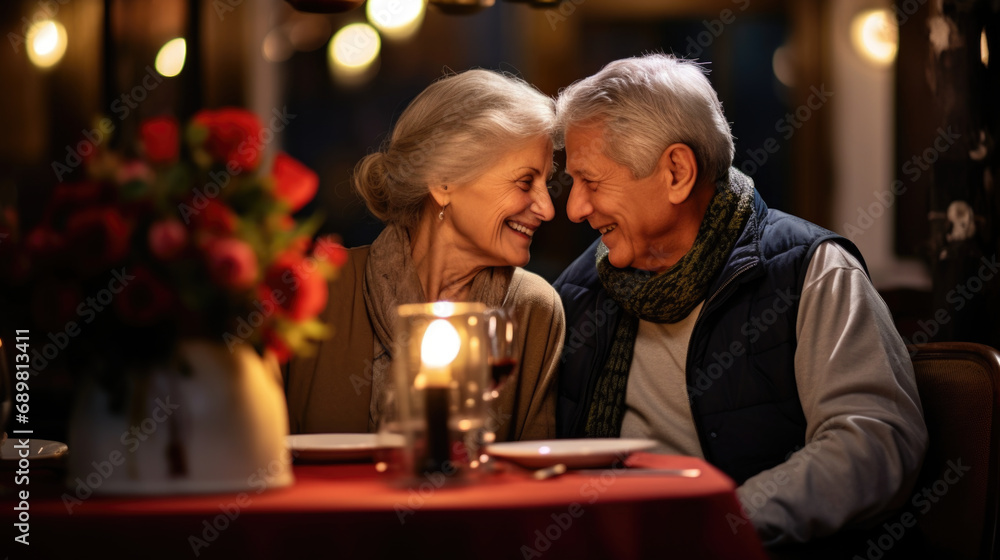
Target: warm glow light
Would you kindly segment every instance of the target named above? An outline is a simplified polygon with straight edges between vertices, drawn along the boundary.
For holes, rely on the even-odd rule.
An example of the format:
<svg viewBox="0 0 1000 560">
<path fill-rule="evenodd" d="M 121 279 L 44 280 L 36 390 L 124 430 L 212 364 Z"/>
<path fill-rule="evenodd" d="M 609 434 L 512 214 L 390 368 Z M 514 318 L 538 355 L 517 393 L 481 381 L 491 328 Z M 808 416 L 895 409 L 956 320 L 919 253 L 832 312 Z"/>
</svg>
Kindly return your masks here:
<svg viewBox="0 0 1000 560">
<path fill-rule="evenodd" d="M 374 62 L 380 51 L 381 42 L 378 34 L 374 28 L 364 23 L 356 23 L 347 25 L 335 34 L 330 44 L 329 55 L 332 62 L 337 66 L 349 69 L 365 69 Z"/>
<path fill-rule="evenodd" d="M 400 40 L 412 36 L 419 28 L 423 20 L 425 9 L 425 0 L 367 0 L 366 13 L 368 21 L 388 38 Z"/>
<path fill-rule="evenodd" d="M 891 13 L 886 9 L 878 9 L 863 12 L 856 15 L 851 24 L 851 38 L 855 49 L 865 59 L 878 66 L 887 66 L 894 61 L 898 48 L 898 27 Z"/>
<path fill-rule="evenodd" d="M 784 86 L 789 87 L 793 86 L 795 82 L 795 71 L 790 47 L 786 44 L 776 49 L 772 57 L 772 69 L 776 77 Z"/>
<path fill-rule="evenodd" d="M 59 62 L 65 53 L 68 43 L 66 30 L 62 24 L 52 20 L 47 20 L 34 23 L 28 30 L 26 39 L 28 46 L 27 53 L 30 61 L 39 68 L 49 68 Z"/>
<path fill-rule="evenodd" d="M 155 67 L 158 73 L 166 77 L 173 77 L 178 75 L 183 68 L 186 56 L 186 42 L 184 38 L 176 38 L 169 41 L 160 48 L 155 60 Z"/>
<path fill-rule="evenodd" d="M 424 365 L 431 368 L 443 368 L 451 364 L 458 355 L 460 347 L 460 337 L 457 331 L 451 323 L 444 319 L 435 319 L 428 327 L 424 334 L 421 345 L 421 360 Z"/>
<path fill-rule="evenodd" d="M 980 47 L 981 51 L 981 60 L 984 66 L 988 67 L 989 63 L 989 51 L 987 37 L 985 29 L 981 33 Z"/>
<path fill-rule="evenodd" d="M 292 56 L 294 49 L 286 32 L 283 28 L 279 27 L 268 32 L 264 39 L 262 46 L 262 54 L 268 61 L 275 62 L 282 62 L 289 59 Z"/>
<path fill-rule="evenodd" d="M 330 42 L 328 52 L 328 61 L 332 74 L 341 85 L 350 86 L 357 86 L 369 81 L 377 72 L 377 63 L 381 45 L 381 41 L 378 33 L 371 25 L 364 23 L 354 23 L 346 26 L 338 31 Z"/>
</svg>

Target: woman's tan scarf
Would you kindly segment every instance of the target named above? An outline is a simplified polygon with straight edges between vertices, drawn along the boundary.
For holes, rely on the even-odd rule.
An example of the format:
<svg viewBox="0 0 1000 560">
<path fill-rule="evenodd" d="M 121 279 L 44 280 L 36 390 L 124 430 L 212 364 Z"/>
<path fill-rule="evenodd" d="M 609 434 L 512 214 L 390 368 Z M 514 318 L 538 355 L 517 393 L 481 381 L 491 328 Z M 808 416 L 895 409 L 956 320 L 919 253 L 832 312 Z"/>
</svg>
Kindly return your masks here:
<svg viewBox="0 0 1000 560">
<path fill-rule="evenodd" d="M 426 303 L 427 299 L 412 261 L 410 237 L 406 229 L 395 225 L 388 225 L 372 244 L 366 265 L 363 290 L 366 307 L 375 336 L 372 365 L 372 389 L 370 406 L 369 431 L 375 431 L 383 408 L 387 390 L 391 383 L 390 365 L 392 359 L 394 332 L 397 325 L 397 306 L 412 303 Z M 481 302 L 490 307 L 501 307 L 506 295 L 514 269 L 510 266 L 485 268 L 474 277 L 469 292 L 469 301 Z"/>
</svg>

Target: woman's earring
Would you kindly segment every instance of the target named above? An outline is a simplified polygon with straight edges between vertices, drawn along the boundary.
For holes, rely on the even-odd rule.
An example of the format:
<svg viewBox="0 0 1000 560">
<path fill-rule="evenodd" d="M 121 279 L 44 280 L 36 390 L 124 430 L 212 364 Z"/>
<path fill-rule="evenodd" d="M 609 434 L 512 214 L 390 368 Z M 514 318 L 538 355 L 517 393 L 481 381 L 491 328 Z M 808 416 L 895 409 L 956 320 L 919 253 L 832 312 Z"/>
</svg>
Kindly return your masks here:
<svg viewBox="0 0 1000 560">
<path fill-rule="evenodd" d="M 444 219 L 444 209 L 443 206 L 438 215 L 438 219 L 441 221 L 445 220 Z"/>
</svg>

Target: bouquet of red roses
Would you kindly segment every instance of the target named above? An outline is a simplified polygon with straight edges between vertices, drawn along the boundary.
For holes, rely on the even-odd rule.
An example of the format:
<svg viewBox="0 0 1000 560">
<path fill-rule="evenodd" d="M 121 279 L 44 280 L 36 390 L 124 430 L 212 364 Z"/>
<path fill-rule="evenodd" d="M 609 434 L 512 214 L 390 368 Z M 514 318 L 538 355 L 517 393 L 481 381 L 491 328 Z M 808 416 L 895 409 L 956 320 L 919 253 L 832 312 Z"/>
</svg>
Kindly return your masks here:
<svg viewBox="0 0 1000 560">
<path fill-rule="evenodd" d="M 300 224 L 291 216 L 316 194 L 318 175 L 285 153 L 267 156 L 266 141 L 269 135 L 255 115 L 239 108 L 199 112 L 184 129 L 171 117 L 157 117 L 142 123 L 134 158 L 94 146 L 85 162 L 86 180 L 57 185 L 37 226 L 19 234 L 16 215 L 8 209 L 0 213 L 0 283 L 7 299 L 6 318 L 34 324 L 32 366 L 37 372 L 59 357 L 69 357 L 76 366 L 85 365 L 113 384 L 116 373 L 166 358 L 180 339 L 196 337 L 217 341 L 231 348 L 243 343 L 274 352 L 282 361 L 328 333 L 317 317 L 328 301 L 328 283 L 347 256 L 342 246 L 332 239 L 312 240 L 320 221 L 314 217 Z"/>
</svg>

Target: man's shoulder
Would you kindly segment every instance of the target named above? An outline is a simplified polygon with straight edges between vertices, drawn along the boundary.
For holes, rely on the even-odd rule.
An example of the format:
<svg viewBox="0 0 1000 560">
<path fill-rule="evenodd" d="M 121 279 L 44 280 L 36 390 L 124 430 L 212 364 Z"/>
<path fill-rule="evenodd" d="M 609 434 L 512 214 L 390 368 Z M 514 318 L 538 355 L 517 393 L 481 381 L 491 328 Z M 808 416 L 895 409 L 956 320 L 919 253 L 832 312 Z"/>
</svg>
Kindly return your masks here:
<svg viewBox="0 0 1000 560">
<path fill-rule="evenodd" d="M 762 254 L 766 263 L 791 257 L 797 257 L 800 268 L 804 268 L 811 263 L 817 249 L 825 245 L 836 245 L 856 260 L 862 269 L 867 273 L 867 267 L 861 252 L 854 243 L 842 235 L 797 216 L 775 209 L 768 209 L 767 218 L 760 234 Z"/>
<path fill-rule="evenodd" d="M 762 235 L 772 239 L 778 238 L 800 243 L 810 244 L 816 240 L 821 238 L 838 237 L 836 233 L 803 218 L 777 209 L 769 208 L 763 228 Z"/>
</svg>

